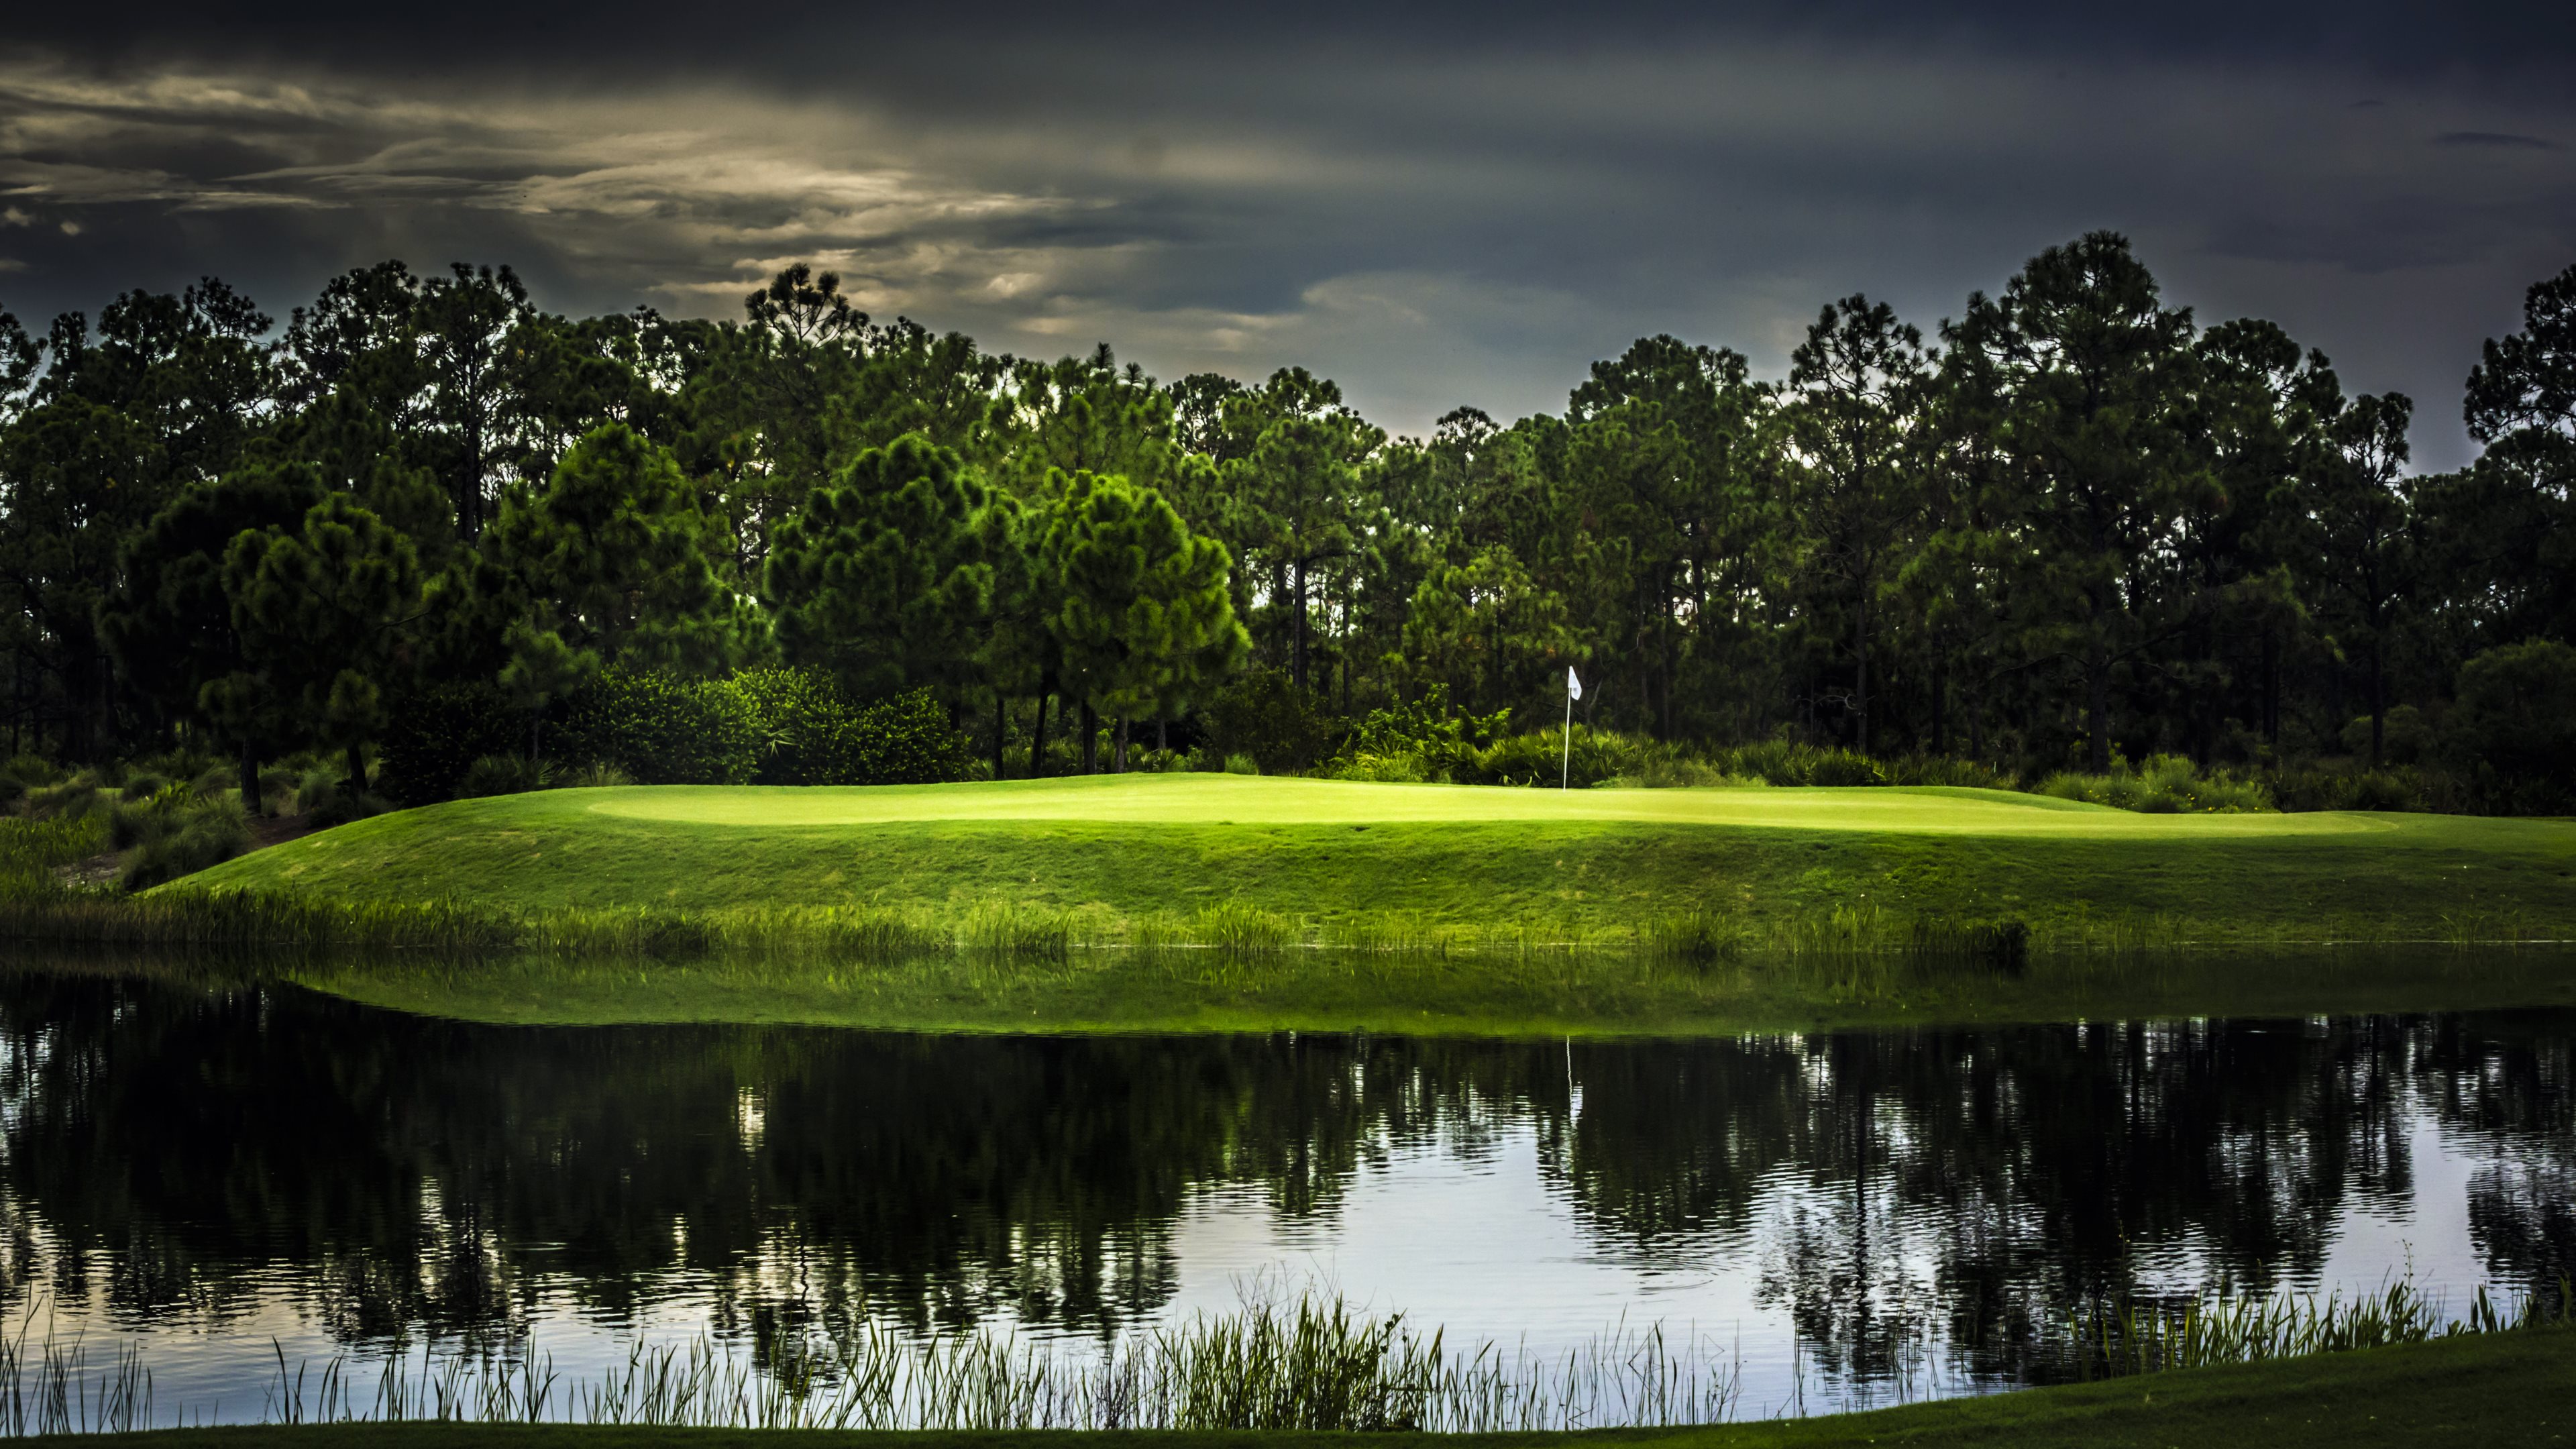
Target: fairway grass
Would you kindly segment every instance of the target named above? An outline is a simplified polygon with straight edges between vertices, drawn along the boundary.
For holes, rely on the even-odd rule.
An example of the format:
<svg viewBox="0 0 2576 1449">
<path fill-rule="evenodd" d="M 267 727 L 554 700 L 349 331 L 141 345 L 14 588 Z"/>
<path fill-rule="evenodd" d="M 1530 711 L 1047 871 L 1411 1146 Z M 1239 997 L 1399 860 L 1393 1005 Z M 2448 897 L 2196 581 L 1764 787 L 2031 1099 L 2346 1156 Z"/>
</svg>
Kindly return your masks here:
<svg viewBox="0 0 2576 1449">
<path fill-rule="evenodd" d="M 801 1449 L 847 1446 L 905 1449 L 1295 1449 L 1401 1443 L 1459 1449 L 1626 1449 L 1855 1449 L 1863 1445 L 1993 1446 L 1997 1449 L 2171 1449 L 2175 1446 L 2261 1445 L 2271 1449 L 2428 1449 L 2432 1446 L 2562 1445 L 2576 1443 L 2576 1334 L 2546 1330 L 2474 1335 L 2415 1345 L 2152 1375 L 1842 1415 L 1687 1429 L 1453 1436 L 1155 1432 L 879 1433 L 417 1423 L 171 1430 L 114 1439 L 153 1449 L 334 1449 L 342 1444 L 404 1449 L 714 1449 L 719 1446 Z"/>
<path fill-rule="evenodd" d="M 650 787 L 552 791 L 451 803 L 360 821 L 232 861 L 182 883 L 187 888 L 282 890 L 347 901 L 458 901 L 489 909 L 636 908 L 707 911 L 866 907 L 959 922 L 980 909 L 1085 912 L 1089 940 L 1185 940 L 1212 911 L 1261 912 L 1309 941 L 1364 922 L 1402 921 L 1409 932 L 1509 928 L 1516 941 L 1642 932 L 1678 916 L 1704 917 L 1753 945 L 1817 934 L 1895 939 L 1921 919 L 2022 921 L 2042 947 L 2576 938 L 2576 823 L 2375 813 L 2148 816 L 2005 792 L 1907 789 L 1537 790 L 1341 782 L 1199 774 L 879 788 Z"/>
</svg>

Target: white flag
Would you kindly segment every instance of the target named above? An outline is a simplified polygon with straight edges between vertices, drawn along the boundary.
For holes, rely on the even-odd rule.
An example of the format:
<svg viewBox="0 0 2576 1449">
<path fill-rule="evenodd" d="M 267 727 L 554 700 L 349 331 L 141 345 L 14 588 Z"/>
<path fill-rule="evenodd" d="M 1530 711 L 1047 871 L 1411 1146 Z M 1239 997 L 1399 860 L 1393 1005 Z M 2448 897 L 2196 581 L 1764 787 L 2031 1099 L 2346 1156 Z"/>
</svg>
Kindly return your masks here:
<svg viewBox="0 0 2576 1449">
<path fill-rule="evenodd" d="M 1569 666 L 1567 678 L 1568 698 L 1574 700 L 1579 700 L 1582 696 L 1582 686 L 1573 668 Z"/>
</svg>

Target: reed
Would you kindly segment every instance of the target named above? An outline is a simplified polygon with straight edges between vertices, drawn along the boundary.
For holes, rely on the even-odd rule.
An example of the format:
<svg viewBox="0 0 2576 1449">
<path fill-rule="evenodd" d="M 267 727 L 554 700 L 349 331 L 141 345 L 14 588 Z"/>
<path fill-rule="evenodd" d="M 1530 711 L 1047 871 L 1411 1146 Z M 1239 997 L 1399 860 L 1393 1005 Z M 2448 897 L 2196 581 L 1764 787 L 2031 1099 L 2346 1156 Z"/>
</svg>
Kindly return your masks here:
<svg viewBox="0 0 2576 1449">
<path fill-rule="evenodd" d="M 259 1423 L 544 1422 L 689 1428 L 996 1431 L 1052 1429 L 1500 1433 L 1687 1426 L 1729 1421 L 1743 1405 L 1739 1357 L 1712 1340 L 1623 1325 L 1558 1354 L 1485 1342 L 1463 1349 L 1397 1315 L 1369 1316 L 1340 1299 L 1307 1294 L 1117 1335 L 1094 1344 L 1028 1339 L 1006 1331 L 917 1336 L 870 1318 L 749 1343 L 701 1334 L 679 1341 L 638 1340 L 592 1378 L 566 1378 L 533 1338 L 395 1345 L 378 1358 L 291 1362 L 279 1344 Z M 2398 1279 L 2373 1296 L 2211 1296 L 2162 1305 L 2092 1305 L 2063 1320 L 2064 1342 L 2080 1378 L 2127 1376 L 2539 1328 L 2567 1321 L 2570 1287 L 2503 1305 L 2481 1290 L 2464 1319 L 2448 1320 L 2411 1282 Z M 84 1340 L 29 1342 L 25 1325 L 0 1347 L 0 1436 L 156 1428 L 151 1375 L 138 1344 L 127 1342 L 94 1368 Z"/>
<path fill-rule="evenodd" d="M 2090 1379 L 2244 1363 L 2423 1342 L 2440 1337 L 2538 1328 L 2566 1322 L 2576 1299 L 2567 1280 L 2560 1280 L 2555 1297 L 2535 1292 L 2511 1307 L 2502 1306 L 2481 1286 L 2463 1319 L 2446 1319 L 2439 1306 L 2407 1278 L 2392 1278 L 2377 1293 L 2345 1298 L 2342 1294 L 2204 1295 L 2176 1303 L 2100 1302 L 2070 1312 L 2067 1329 L 2077 1377 Z"/>
</svg>

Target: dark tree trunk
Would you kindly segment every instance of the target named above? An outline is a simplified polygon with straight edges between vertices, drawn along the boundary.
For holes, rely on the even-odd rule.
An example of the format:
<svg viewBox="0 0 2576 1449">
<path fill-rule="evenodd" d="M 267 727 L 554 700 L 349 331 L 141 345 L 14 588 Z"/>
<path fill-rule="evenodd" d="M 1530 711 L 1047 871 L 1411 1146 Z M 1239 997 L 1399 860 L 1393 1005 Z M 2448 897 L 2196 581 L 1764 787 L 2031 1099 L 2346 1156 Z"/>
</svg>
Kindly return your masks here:
<svg viewBox="0 0 2576 1449">
<path fill-rule="evenodd" d="M 349 786 L 353 793 L 364 794 L 368 784 L 362 751 L 358 744 L 352 743 L 345 747 L 345 762 L 348 773 Z"/>
<path fill-rule="evenodd" d="M 1030 755 L 1029 778 L 1035 779 L 1043 776 L 1043 752 L 1045 744 L 1048 709 L 1052 700 L 1051 681 L 1042 683 L 1037 702 L 1037 714 Z"/>
<path fill-rule="evenodd" d="M 1307 567 L 1302 559 L 1292 564 L 1292 606 L 1294 611 L 1292 643 L 1292 682 L 1301 693 L 1306 689 L 1308 670 Z"/>
<path fill-rule="evenodd" d="M 1129 736 L 1129 719 L 1123 715 L 1117 718 L 1116 727 L 1113 773 L 1123 774 L 1127 771 Z"/>
<path fill-rule="evenodd" d="M 2375 770 L 2383 761 L 2385 700 L 2383 654 L 2380 642 L 2374 636 L 2370 651 L 2370 763 Z"/>
<path fill-rule="evenodd" d="M 1858 735 L 1860 752 L 1864 755 L 1872 754 L 1872 726 L 1869 697 L 1869 618 L 1865 584 L 1863 594 L 1856 607 L 1855 644 L 1857 665 L 1855 699 L 1858 716 Z"/>
<path fill-rule="evenodd" d="M 992 758 L 993 778 L 998 781 L 1005 778 L 1005 756 L 1008 718 L 1007 713 L 1008 698 L 1006 692 L 996 689 L 996 719 Z"/>
<path fill-rule="evenodd" d="M 238 766 L 240 777 L 239 789 L 245 813 L 255 817 L 261 812 L 262 794 L 259 776 L 259 761 L 256 747 L 246 738 L 240 743 Z"/>
<path fill-rule="evenodd" d="M 1931 692 L 1931 753 L 1936 756 L 1947 755 L 1946 654 L 1936 649 L 1932 663 Z"/>
<path fill-rule="evenodd" d="M 2086 700 L 2089 766 L 2093 774 L 2108 773 L 2110 758 L 2109 719 L 2110 709 L 2110 670 L 2107 648 L 2101 636 L 2098 615 L 2088 641 L 2085 667 L 2087 696 Z"/>
<path fill-rule="evenodd" d="M 2267 627 L 2263 633 L 2261 666 L 2263 678 L 2262 720 L 2266 745 L 2277 746 L 2279 737 L 2280 693 L 2280 643 L 2276 629 Z"/>
<path fill-rule="evenodd" d="M 1156 721 L 1156 754 L 1161 755 L 1168 754 L 1169 750 L 1168 744 L 1167 723 L 1165 719 L 1158 717 Z"/>
<path fill-rule="evenodd" d="M 1083 765 L 1083 771 L 1086 775 L 1098 773 L 1098 721 L 1096 712 L 1087 697 L 1081 706 L 1080 723 L 1082 734 L 1081 749 Z"/>
</svg>

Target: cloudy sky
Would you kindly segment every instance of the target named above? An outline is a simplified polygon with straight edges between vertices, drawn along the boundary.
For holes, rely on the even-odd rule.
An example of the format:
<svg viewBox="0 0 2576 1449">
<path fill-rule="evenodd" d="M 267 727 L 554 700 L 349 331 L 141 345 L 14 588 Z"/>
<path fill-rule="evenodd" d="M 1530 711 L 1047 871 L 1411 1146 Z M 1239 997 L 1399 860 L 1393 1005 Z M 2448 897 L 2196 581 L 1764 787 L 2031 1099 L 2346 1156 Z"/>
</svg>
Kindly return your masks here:
<svg viewBox="0 0 2576 1449">
<path fill-rule="evenodd" d="M 2419 465 L 2463 461 L 2458 392 L 2481 338 L 2516 328 L 2522 290 L 2576 260 L 2576 7 L 2085 6 L 2029 0 L 1943 14 L 1886 0 L 1747 7 L 1304 4 L 1241 20 L 1222 4 L 866 7 L 450 5 L 352 20 L 344 7 L 145 4 L 14 15 L 0 49 L 0 304 L 28 320 L 218 273 L 281 317 L 334 272 L 379 260 L 511 262 L 549 308 L 733 315 L 750 284 L 796 258 L 835 267 L 863 305 L 1025 355 L 1082 351 L 1103 340 L 1164 378 L 1208 368 L 1252 379 L 1291 362 L 1334 376 L 1375 420 L 1411 432 L 1462 401 L 1504 417 L 1559 408 L 1588 363 L 1652 331 L 1738 348 L 1775 374 L 1821 303 L 1856 290 L 1884 297 L 1927 329 L 2042 247 L 2099 226 L 2122 230 L 2201 321 L 2264 314 L 2334 357 L 2348 388 L 2414 395 Z"/>
</svg>

